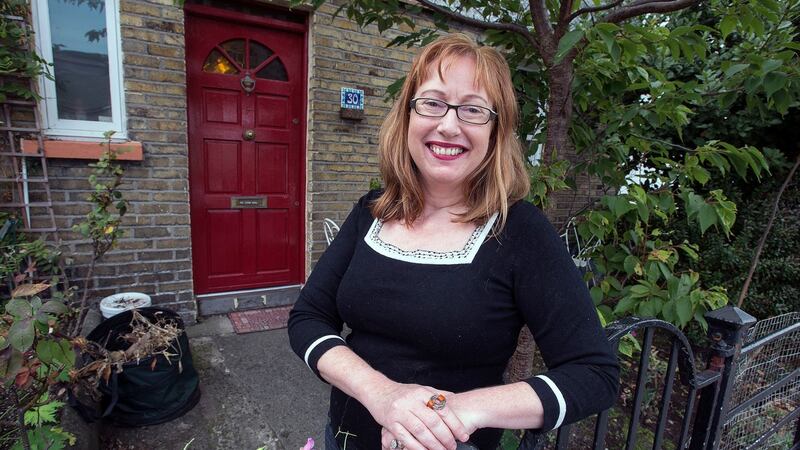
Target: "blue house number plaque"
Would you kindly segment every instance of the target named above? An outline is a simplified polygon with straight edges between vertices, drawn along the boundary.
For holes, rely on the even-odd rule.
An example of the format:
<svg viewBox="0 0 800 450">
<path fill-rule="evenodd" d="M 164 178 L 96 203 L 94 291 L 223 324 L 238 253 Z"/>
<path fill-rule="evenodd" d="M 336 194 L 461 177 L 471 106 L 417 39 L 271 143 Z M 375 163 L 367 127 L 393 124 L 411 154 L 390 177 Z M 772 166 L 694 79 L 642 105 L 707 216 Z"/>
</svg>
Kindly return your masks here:
<svg viewBox="0 0 800 450">
<path fill-rule="evenodd" d="M 345 109 L 364 110 L 364 91 L 359 89 L 349 88 L 345 88 L 341 88 L 340 104 L 341 108 Z"/>
</svg>

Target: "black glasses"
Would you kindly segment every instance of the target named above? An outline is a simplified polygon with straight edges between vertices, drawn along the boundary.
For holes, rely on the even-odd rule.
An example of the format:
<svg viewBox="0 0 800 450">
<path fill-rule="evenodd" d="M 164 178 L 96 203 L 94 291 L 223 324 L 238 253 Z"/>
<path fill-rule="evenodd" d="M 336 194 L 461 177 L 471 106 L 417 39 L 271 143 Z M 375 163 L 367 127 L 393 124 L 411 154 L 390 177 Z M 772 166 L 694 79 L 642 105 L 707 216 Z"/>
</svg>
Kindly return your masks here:
<svg viewBox="0 0 800 450">
<path fill-rule="evenodd" d="M 469 124 L 483 125 L 497 117 L 497 113 L 488 108 L 475 105 L 452 105 L 438 99 L 426 98 L 415 98 L 410 101 L 410 108 L 414 110 L 419 115 L 427 117 L 443 117 L 448 113 L 450 109 L 455 109 L 458 119 Z"/>
</svg>

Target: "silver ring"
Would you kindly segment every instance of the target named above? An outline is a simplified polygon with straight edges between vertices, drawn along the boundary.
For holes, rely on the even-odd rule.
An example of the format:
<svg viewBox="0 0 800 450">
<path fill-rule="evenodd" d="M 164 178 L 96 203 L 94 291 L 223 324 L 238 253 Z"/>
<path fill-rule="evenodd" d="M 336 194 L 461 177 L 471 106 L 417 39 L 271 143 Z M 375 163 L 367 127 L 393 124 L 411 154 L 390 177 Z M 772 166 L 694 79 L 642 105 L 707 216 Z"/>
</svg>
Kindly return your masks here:
<svg viewBox="0 0 800 450">
<path fill-rule="evenodd" d="M 390 449 L 402 449 L 404 448 L 404 444 L 400 440 L 396 439 L 392 439 L 390 442 Z"/>
</svg>

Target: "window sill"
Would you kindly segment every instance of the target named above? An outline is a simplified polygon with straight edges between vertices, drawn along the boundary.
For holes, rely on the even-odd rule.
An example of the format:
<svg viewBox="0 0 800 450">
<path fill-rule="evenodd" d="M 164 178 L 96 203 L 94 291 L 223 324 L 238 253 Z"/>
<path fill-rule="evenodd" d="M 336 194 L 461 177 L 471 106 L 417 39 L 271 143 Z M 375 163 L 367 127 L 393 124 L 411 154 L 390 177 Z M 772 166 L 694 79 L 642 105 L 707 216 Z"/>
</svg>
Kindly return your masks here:
<svg viewBox="0 0 800 450">
<path fill-rule="evenodd" d="M 103 142 L 91 141 L 78 141 L 44 140 L 44 153 L 47 158 L 78 159 L 90 159 L 95 160 L 99 159 L 106 150 L 106 144 Z M 116 160 L 143 161 L 143 156 L 142 143 L 134 141 L 119 143 L 111 143 L 111 148 L 118 152 Z M 21 145 L 23 154 L 34 155 L 38 154 L 38 140 L 23 139 Z"/>
</svg>

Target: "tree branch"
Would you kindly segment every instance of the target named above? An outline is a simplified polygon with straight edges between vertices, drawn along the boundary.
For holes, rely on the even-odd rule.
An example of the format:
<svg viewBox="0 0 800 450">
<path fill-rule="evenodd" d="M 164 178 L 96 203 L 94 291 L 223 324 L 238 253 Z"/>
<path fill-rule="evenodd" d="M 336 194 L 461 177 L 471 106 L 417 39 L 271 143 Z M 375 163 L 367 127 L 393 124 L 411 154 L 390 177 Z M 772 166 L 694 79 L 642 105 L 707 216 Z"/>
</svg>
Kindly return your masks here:
<svg viewBox="0 0 800 450">
<path fill-rule="evenodd" d="M 582 8 L 576 11 L 570 15 L 567 19 L 567 23 L 569 23 L 576 18 L 584 14 L 593 13 L 611 9 L 621 4 L 624 0 L 618 0 L 609 4 L 593 7 Z"/>
<path fill-rule="evenodd" d="M 552 65 L 556 49 L 553 40 L 554 31 L 549 22 L 548 14 L 543 0 L 528 0 L 530 12 L 534 26 L 534 31 L 539 42 L 540 55 L 548 67 Z"/>
<path fill-rule="evenodd" d="M 602 22 L 617 23 L 635 17 L 650 13 L 664 13 L 671 12 L 687 8 L 701 2 L 703 0 L 642 0 L 617 9 L 601 19 Z"/>
<path fill-rule="evenodd" d="M 518 24 L 510 23 L 496 23 L 488 22 L 468 17 L 442 6 L 433 3 L 428 0 L 418 0 L 419 3 L 431 10 L 463 24 L 480 28 L 514 32 L 520 35 L 528 41 L 533 47 L 537 49 L 541 55 L 542 49 L 539 42 L 526 27 Z"/>
<path fill-rule="evenodd" d="M 741 307 L 746 296 L 762 251 L 767 237 L 770 232 L 779 209 L 780 200 L 783 193 L 789 184 L 800 164 L 800 152 L 796 158 L 795 162 L 775 198 L 771 215 L 767 225 L 759 241 L 750 266 L 748 274 L 746 278 L 739 296 L 737 306 Z"/>
<path fill-rule="evenodd" d="M 643 136 L 635 133 L 630 133 L 630 135 L 641 139 L 657 143 L 674 148 L 675 149 L 680 150 L 686 152 L 697 152 L 697 150 L 676 144 L 672 142 L 667 141 L 655 138 Z"/>
<path fill-rule="evenodd" d="M 559 15 L 559 25 L 565 24 L 564 20 L 568 18 L 573 7 L 573 0 L 561 0 Z M 567 24 L 570 22 L 568 21 L 565 23 Z"/>
</svg>

